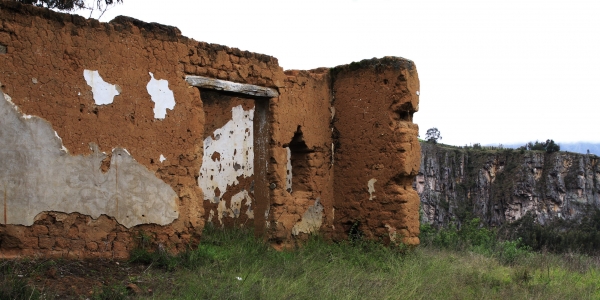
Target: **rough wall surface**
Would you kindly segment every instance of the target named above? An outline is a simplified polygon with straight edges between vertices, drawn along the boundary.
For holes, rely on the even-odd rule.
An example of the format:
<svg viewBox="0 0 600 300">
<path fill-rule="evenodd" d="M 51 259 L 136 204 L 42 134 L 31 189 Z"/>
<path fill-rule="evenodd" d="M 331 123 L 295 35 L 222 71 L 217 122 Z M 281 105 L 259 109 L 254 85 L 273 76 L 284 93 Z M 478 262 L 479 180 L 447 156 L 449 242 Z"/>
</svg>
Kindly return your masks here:
<svg viewBox="0 0 600 300">
<path fill-rule="evenodd" d="M 386 58 L 379 60 L 368 60 L 334 69 L 333 91 L 334 93 L 335 159 L 335 230 L 338 238 L 344 238 L 346 234 L 361 234 L 369 238 L 383 238 L 393 241 L 401 241 L 408 244 L 418 244 L 419 224 L 418 216 L 419 200 L 417 193 L 412 189 L 412 183 L 419 170 L 420 146 L 417 139 L 418 126 L 412 122 L 413 113 L 418 110 L 419 96 L 419 83 L 416 69 L 412 61 L 399 58 Z"/>
<path fill-rule="evenodd" d="M 102 214 L 111 215 L 121 224 L 127 227 L 148 223 L 166 225 L 178 218 L 177 196 L 171 187 L 156 177 L 144 167 L 137 163 L 126 150 L 118 148 L 112 150 L 108 170 L 102 171 L 101 166 L 107 155 L 99 152 L 95 144 L 91 144 L 93 153 L 87 156 L 79 155 L 70 155 L 48 122 L 35 116 L 21 116 L 16 106 L 6 100 L 7 97 L 0 93 L 0 116 L 3 126 L 0 136 L 0 144 L 4 145 L 0 157 L 1 172 L 4 183 L 3 224 L 33 225 L 35 216 L 45 211 L 78 212 L 97 218 Z"/>
<path fill-rule="evenodd" d="M 177 252 L 197 243 L 207 221 L 219 226 L 253 226 L 257 235 L 267 238 L 275 248 L 291 247 L 318 231 L 327 237 L 346 238 L 356 223 L 368 239 L 384 235 L 411 244 L 418 243 L 416 194 L 409 188 L 419 164 L 416 124 L 412 124 L 412 115 L 418 108 L 418 78 L 413 62 L 398 58 L 375 59 L 337 68 L 284 72 L 273 57 L 196 41 L 182 36 L 177 28 L 123 17 L 105 23 L 9 1 L 0 0 L 0 49 L 0 94 L 0 258 L 37 255 L 75 258 L 102 257 L 126 258 L 139 240 L 149 238 L 155 247 Z M 190 75 L 205 77 L 217 85 L 240 88 L 234 92 L 193 86 L 185 78 Z M 269 90 L 269 95 L 246 94 L 243 90 Z"/>
<path fill-rule="evenodd" d="M 3 92 L 9 95 L 21 114 L 46 120 L 51 128 L 42 133 L 48 139 L 59 136 L 66 150 L 61 153 L 67 159 L 88 161 L 89 169 L 74 182 L 71 173 L 62 174 L 66 166 L 55 160 L 49 166 L 31 165 L 46 174 L 60 174 L 64 193 L 55 195 L 45 194 L 40 198 L 52 201 L 66 201 L 75 219 L 107 215 L 93 221 L 101 224 L 103 234 L 91 236 L 87 234 L 95 225 L 81 225 L 77 234 L 61 242 L 56 239 L 66 237 L 63 231 L 55 230 L 39 235 L 32 233 L 32 227 L 21 227 L 15 224 L 30 225 L 31 221 L 25 222 L 6 220 L 0 229 L 2 254 L 6 256 L 21 253 L 52 253 L 63 256 L 76 250 L 78 255 L 126 257 L 134 245 L 138 232 L 151 232 L 156 242 L 168 249 L 184 249 L 204 226 L 203 194 L 197 182 L 202 162 L 205 113 L 198 88 L 191 88 L 184 80 L 185 75 L 199 75 L 273 87 L 283 83 L 283 72 L 274 58 L 222 46 L 203 43 L 183 37 L 176 28 L 157 24 L 149 24 L 125 17 L 119 17 L 108 24 L 3 0 L 0 4 L 0 44 L 6 46 L 7 52 L 0 55 L 0 80 Z M 131 159 L 169 187 L 175 198 L 178 217 L 170 222 L 147 221 L 145 225 L 127 229 L 118 217 L 110 211 L 79 209 L 77 205 L 87 206 L 83 202 L 110 202 L 114 193 L 107 193 L 103 185 L 92 191 L 85 185 L 109 179 L 117 170 L 113 150 L 127 152 Z M 162 96 L 153 95 L 152 80 L 164 80 L 174 97 L 175 104 L 172 108 L 164 107 L 164 118 L 156 115 L 155 110 Z M 4 192 L 15 191 L 8 185 L 28 183 L 31 178 L 23 178 L 11 171 L 4 171 L 2 180 Z M 133 176 L 128 193 L 148 200 L 140 190 L 147 189 L 146 180 L 141 181 Z M 96 99 L 102 89 L 103 82 L 115 88 L 117 93 L 109 104 Z M 33 223 L 52 222 L 45 228 L 68 226 L 40 211 Z M 81 240 L 108 245 L 101 249 L 93 246 L 80 248 L 72 246 Z M 2 137 L 6 136 L 10 127 L 17 123 L 2 119 Z M 84 70 L 96 71 L 99 76 L 89 84 Z M 13 151 L 19 148 L 18 144 L 2 144 L 2 152 Z M 52 240 L 42 246 L 31 241 L 35 238 Z M 60 207 L 46 210 L 50 203 L 35 210 L 60 211 Z M 49 149 L 43 147 L 40 151 L 60 151 L 60 147 Z M 119 244 L 111 235 L 121 232 Z M 9 213 L 14 204 L 5 203 Z M 97 160 L 103 161 L 98 171 Z M 21 151 L 18 155 L 29 155 Z"/>
<path fill-rule="evenodd" d="M 320 230 L 327 230 L 333 225 L 333 181 L 331 125 L 332 115 L 329 69 L 318 69 L 310 71 L 286 71 L 285 89 L 280 89 L 283 95 L 271 104 L 270 111 L 272 115 L 272 146 L 270 162 L 274 171 L 269 180 L 274 184 L 273 197 L 267 231 L 268 236 L 274 246 L 288 246 L 292 236 L 302 237 Z"/>
<path fill-rule="evenodd" d="M 211 90 L 202 90 L 201 95 L 204 106 L 206 126 L 205 130 L 203 163 L 200 171 L 199 184 L 204 193 L 205 218 L 217 226 L 232 226 L 236 224 L 245 225 L 250 219 L 254 219 L 252 204 L 254 200 L 254 151 L 253 147 L 254 135 L 254 114 L 255 110 L 254 99 L 236 97 Z M 254 225 L 252 220 L 248 225 Z"/>
<path fill-rule="evenodd" d="M 511 149 L 497 150 L 467 150 L 422 143 L 421 168 L 415 182 L 415 187 L 420 195 L 422 214 L 421 221 L 436 226 L 446 226 L 452 222 L 459 222 L 467 217 L 479 217 L 486 225 L 495 226 L 520 219 L 528 212 L 532 212 L 541 225 L 555 218 L 570 219 L 578 219 L 592 207 L 600 208 L 600 169 L 597 156 L 573 153 L 557 152 L 550 154 L 540 151 L 520 151 Z"/>
</svg>

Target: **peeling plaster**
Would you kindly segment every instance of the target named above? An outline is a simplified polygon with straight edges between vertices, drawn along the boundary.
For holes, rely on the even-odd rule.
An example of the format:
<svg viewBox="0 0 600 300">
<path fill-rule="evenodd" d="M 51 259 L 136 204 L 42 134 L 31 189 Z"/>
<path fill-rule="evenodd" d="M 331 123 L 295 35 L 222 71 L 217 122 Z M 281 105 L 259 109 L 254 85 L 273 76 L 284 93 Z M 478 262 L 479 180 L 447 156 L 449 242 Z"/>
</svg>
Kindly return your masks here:
<svg viewBox="0 0 600 300">
<path fill-rule="evenodd" d="M 320 203 L 320 198 L 317 198 L 313 206 L 310 206 L 304 214 L 301 221 L 295 224 L 292 230 L 292 235 L 298 235 L 301 233 L 305 233 L 309 234 L 318 231 L 322 224 L 323 218 L 323 212 L 324 208 Z"/>
<path fill-rule="evenodd" d="M 7 94 L 6 93 L 2 93 L 4 97 L 5 100 L 11 105 L 14 110 L 18 112 L 18 114 L 21 114 L 21 117 L 24 119 L 29 119 L 33 117 L 30 115 L 23 114 L 20 110 L 17 105 L 12 102 L 12 98 Z M 1 87 L 1 82 L 0 85 Z"/>
<path fill-rule="evenodd" d="M 127 227 L 148 223 L 166 225 L 178 218 L 178 197 L 173 189 L 136 161 L 124 148 L 113 148 L 109 170 L 103 174 L 100 167 L 107 154 L 101 153 L 96 145 L 91 144 L 92 154 L 87 156 L 79 155 L 69 155 L 60 138 L 47 120 L 37 117 L 24 118 L 19 112 L 18 108 L 10 104 L 0 91 L 0 160 L 0 195 L 4 195 L 0 209 L 0 221 L 4 224 L 32 225 L 36 216 L 41 212 L 50 211 L 69 213 L 76 212 L 96 218 L 103 214 L 113 217 L 121 224 Z"/>
<path fill-rule="evenodd" d="M 385 224 L 385 228 L 387 229 L 390 240 L 392 243 L 396 244 L 400 241 L 398 232 L 397 231 L 395 228 L 387 224 Z"/>
<path fill-rule="evenodd" d="M 217 210 L 217 216 L 219 223 L 219 224 L 223 224 L 222 220 L 225 215 L 226 217 L 227 212 L 226 201 L 221 201 L 218 203 Z"/>
<path fill-rule="evenodd" d="M 244 196 L 249 196 L 245 190 L 240 192 L 233 196 L 232 195 L 229 212 L 229 217 L 235 218 L 239 217 L 242 204 L 242 200 L 244 200 Z"/>
<path fill-rule="evenodd" d="M 214 210 L 211 209 L 209 213 L 209 216 L 207 221 L 210 223 L 212 223 L 212 220 L 214 216 Z"/>
<path fill-rule="evenodd" d="M 377 182 L 377 179 L 373 178 L 369 180 L 368 183 L 369 200 L 372 200 L 376 198 L 377 197 L 372 194 L 375 192 L 374 184 Z"/>
<path fill-rule="evenodd" d="M 160 154 L 159 160 L 161 163 L 167 160 L 166 159 L 163 155 L 164 154 Z"/>
<path fill-rule="evenodd" d="M 286 190 L 290 193 L 292 193 L 292 178 L 293 174 L 292 171 L 291 154 L 291 150 L 289 147 L 285 147 L 287 154 L 286 174 Z"/>
<path fill-rule="evenodd" d="M 248 206 L 248 210 L 246 210 L 246 216 L 248 216 L 248 219 L 254 219 L 254 210 L 252 210 L 252 202 L 250 202 L 251 197 L 247 197 L 249 198 L 246 198 L 246 205 Z"/>
<path fill-rule="evenodd" d="M 151 78 L 147 85 L 147 90 L 150 95 L 152 100 L 155 104 L 154 110 L 155 118 L 159 119 L 163 119 L 166 117 L 167 109 L 173 110 L 176 103 L 175 102 L 173 91 L 168 88 L 168 81 L 163 79 L 157 80 L 154 78 L 153 73 L 149 72 Z"/>
<path fill-rule="evenodd" d="M 231 198 L 231 202 L 229 212 L 229 216 L 234 218 L 238 218 L 241 212 L 241 211 L 242 202 L 245 198 L 246 202 L 245 204 L 249 207 L 246 213 L 250 219 L 253 219 L 253 212 L 251 206 L 252 199 L 246 190 L 242 190 Z"/>
<path fill-rule="evenodd" d="M 251 207 L 252 199 L 246 190 L 243 190 L 233 196 L 232 196 L 229 208 L 228 208 L 225 200 L 220 201 L 217 207 L 217 215 L 219 222 L 219 224 L 223 225 L 222 218 L 225 217 L 237 218 L 240 216 L 241 212 L 242 203 L 244 199 L 246 200 L 245 205 L 249 207 L 246 213 L 249 219 L 253 219 L 254 215 Z M 214 215 L 213 209 L 211 210 L 209 216 L 208 221 L 211 222 Z"/>
<path fill-rule="evenodd" d="M 87 84 L 92 88 L 93 97 L 96 105 L 102 105 L 111 104 L 113 101 L 115 96 L 119 95 L 122 89 L 117 85 L 110 84 L 104 81 L 97 70 L 95 71 L 85 69 L 83 73 L 85 79 Z"/>
<path fill-rule="evenodd" d="M 246 111 L 240 105 L 232 108 L 232 119 L 222 127 L 214 131 L 212 136 L 207 137 L 204 141 L 204 154 L 199 176 L 198 183 L 204 194 L 204 199 L 220 205 L 220 197 L 216 196 L 215 191 L 218 188 L 222 196 L 227 191 L 227 187 L 235 185 L 239 183 L 238 176 L 251 177 L 254 173 L 253 127 L 254 109 Z"/>
</svg>

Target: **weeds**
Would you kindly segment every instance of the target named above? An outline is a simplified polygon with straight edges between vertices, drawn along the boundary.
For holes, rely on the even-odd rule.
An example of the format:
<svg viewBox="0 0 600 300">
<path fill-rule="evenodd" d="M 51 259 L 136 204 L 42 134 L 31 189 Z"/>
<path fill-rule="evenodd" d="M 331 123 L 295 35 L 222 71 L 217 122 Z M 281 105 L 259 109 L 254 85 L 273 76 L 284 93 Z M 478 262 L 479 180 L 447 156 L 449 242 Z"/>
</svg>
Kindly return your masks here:
<svg viewBox="0 0 600 300">
<path fill-rule="evenodd" d="M 521 239 L 512 240 L 501 240 L 495 230 L 481 227 L 479 218 L 475 218 L 464 222 L 461 228 L 457 228 L 456 225 L 452 225 L 448 228 L 435 229 L 428 224 L 421 225 L 421 242 L 423 246 L 430 247 L 434 247 L 456 251 L 472 251 L 486 256 L 495 257 L 501 262 L 505 264 L 512 264 L 520 258 L 531 254 L 531 248 L 523 243 Z"/>
<path fill-rule="evenodd" d="M 92 295 L 91 300 L 122 300 L 128 298 L 128 294 L 127 290 L 124 286 L 120 285 L 112 285 L 106 286 L 106 285 L 96 289 Z"/>
<path fill-rule="evenodd" d="M 39 299 L 41 295 L 39 291 L 29 285 L 26 278 L 24 278 L 22 267 L 17 261 L 0 261 L 0 300 L 9 299 Z"/>
<path fill-rule="evenodd" d="M 155 274 L 172 273 L 172 288 L 162 289 L 153 296 L 157 299 L 181 298 L 186 299 L 206 298 L 247 299 L 302 299 L 317 298 L 329 299 L 400 298 L 411 299 L 474 299 L 535 298 L 554 299 L 599 297 L 598 290 L 599 268 L 593 266 L 583 272 L 570 272 L 564 257 L 534 253 L 519 241 L 499 241 L 495 231 L 479 227 L 478 220 L 473 220 L 458 228 L 439 230 L 423 227 L 423 246 L 409 251 L 403 247 L 385 246 L 379 242 L 368 241 L 358 237 L 338 243 L 327 241 L 318 236 L 311 237 L 304 246 L 292 251 L 276 251 L 260 240 L 254 239 L 252 233 L 243 229 L 222 230 L 208 227 L 203 235 L 203 239 L 198 248 L 170 258 L 177 262 L 172 269 L 160 267 L 159 258 L 149 261 Z"/>
<path fill-rule="evenodd" d="M 151 249 L 152 241 L 148 240 L 147 247 L 132 251 L 130 264 L 144 264 L 141 272 L 131 279 L 144 292 L 152 290 L 151 294 L 129 295 L 122 281 L 114 281 L 97 288 L 91 295 L 90 299 L 120 299 L 150 296 L 156 299 L 399 299 L 600 299 L 600 262 L 598 258 L 574 253 L 558 254 L 535 252 L 524 246 L 520 240 L 499 240 L 496 231 L 480 227 L 477 219 L 464 223 L 460 228 L 453 227 L 439 231 L 424 225 L 422 229 L 422 245 L 414 250 L 400 246 L 385 246 L 380 242 L 366 240 L 358 236 L 351 240 L 335 243 L 314 235 L 299 249 L 277 251 L 261 240 L 255 238 L 250 230 L 206 228 L 199 246 L 176 255 L 156 249 Z M 3 277 L 0 283 L 1 299 L 28 299 L 33 291 L 32 300 L 39 296 L 35 290 L 28 287 L 26 279 L 13 283 L 7 280 L 9 274 L 14 279 L 23 272 L 18 265 L 0 262 L 0 271 Z M 50 268 L 55 266 L 48 262 Z"/>
</svg>

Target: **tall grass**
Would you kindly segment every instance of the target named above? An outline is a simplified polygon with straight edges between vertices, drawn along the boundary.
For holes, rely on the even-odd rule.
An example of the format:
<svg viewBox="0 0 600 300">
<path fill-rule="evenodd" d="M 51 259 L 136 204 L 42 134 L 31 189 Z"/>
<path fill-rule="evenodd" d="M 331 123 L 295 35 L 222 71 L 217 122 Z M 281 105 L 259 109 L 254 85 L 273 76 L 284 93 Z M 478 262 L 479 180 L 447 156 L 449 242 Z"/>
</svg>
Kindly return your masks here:
<svg viewBox="0 0 600 300">
<path fill-rule="evenodd" d="M 259 240 L 254 239 L 251 233 L 241 229 L 227 230 L 207 229 L 199 248 L 174 257 L 159 253 L 139 255 L 133 258 L 157 266 L 148 272 L 144 281 L 154 286 L 156 292 L 152 297 L 158 299 L 373 299 L 599 299 L 599 268 L 592 257 L 578 256 L 580 267 L 573 267 L 566 256 L 534 253 L 520 247 L 518 242 L 497 242 L 490 240 L 490 234 L 475 227 L 473 223 L 470 229 L 464 231 L 426 232 L 424 245 L 408 252 L 404 247 L 387 247 L 375 242 L 361 241 L 334 243 L 313 236 L 305 246 L 294 250 L 278 252 Z"/>
<path fill-rule="evenodd" d="M 421 225 L 421 243 L 423 247 L 432 247 L 442 249 L 457 251 L 470 251 L 498 259 L 501 263 L 508 264 L 514 263 L 518 258 L 533 254 L 530 247 L 524 243 L 520 237 L 513 240 L 501 240 L 495 230 L 481 227 L 479 218 L 475 218 L 464 222 L 459 230 L 453 223 L 447 228 L 436 229 L 427 224 Z"/>
<path fill-rule="evenodd" d="M 26 271 L 31 271 L 31 269 L 36 268 L 26 263 L 24 264 L 17 261 L 8 260 L 2 261 L 0 259 L 0 300 L 9 299 L 40 299 L 40 292 L 34 288 L 28 285 L 27 281 L 23 274 Z"/>
</svg>

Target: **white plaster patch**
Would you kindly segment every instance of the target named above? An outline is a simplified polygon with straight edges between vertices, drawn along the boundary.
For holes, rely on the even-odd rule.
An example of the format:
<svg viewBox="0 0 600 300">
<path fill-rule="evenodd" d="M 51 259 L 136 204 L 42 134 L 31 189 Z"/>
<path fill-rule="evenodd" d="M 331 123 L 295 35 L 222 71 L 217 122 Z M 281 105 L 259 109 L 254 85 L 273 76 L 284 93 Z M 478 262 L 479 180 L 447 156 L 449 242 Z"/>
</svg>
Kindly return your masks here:
<svg viewBox="0 0 600 300">
<path fill-rule="evenodd" d="M 391 242 L 395 244 L 398 244 L 399 240 L 399 235 L 396 229 L 393 227 L 387 224 L 385 224 L 385 228 L 387 229 L 389 237 Z"/>
<path fill-rule="evenodd" d="M 320 200 L 318 197 L 313 206 L 310 206 L 304 214 L 301 221 L 295 224 L 292 230 L 292 235 L 298 235 L 301 233 L 305 233 L 309 234 L 318 231 L 322 224 L 323 218 L 323 213 L 324 207 L 320 204 Z"/>
<path fill-rule="evenodd" d="M 420 96 L 420 91 L 416 91 L 416 95 L 419 96 Z"/>
<path fill-rule="evenodd" d="M 239 217 L 243 199 L 250 196 L 248 194 L 245 190 L 242 191 L 232 196 L 230 204 L 229 215 L 230 217 L 235 218 Z"/>
<path fill-rule="evenodd" d="M 220 203 L 220 198 L 216 196 L 215 191 L 218 187 L 221 195 L 225 194 L 228 186 L 232 186 L 239 183 L 238 176 L 251 177 L 254 173 L 253 124 L 254 108 L 245 112 L 241 105 L 232 108 L 232 119 L 222 127 L 214 131 L 212 136 L 207 137 L 204 141 L 204 153 L 203 160 L 198 180 L 199 187 L 203 190 L 205 200 L 208 200 L 214 203 Z"/>
<path fill-rule="evenodd" d="M 209 213 L 208 222 L 211 223 L 214 216 L 214 210 L 211 209 Z"/>
<path fill-rule="evenodd" d="M 111 84 L 104 81 L 97 70 L 95 71 L 85 69 L 83 73 L 85 79 L 87 84 L 92 88 L 93 97 L 96 105 L 104 105 L 112 103 L 114 99 L 114 97 L 120 94 L 120 86 Z"/>
<path fill-rule="evenodd" d="M 222 220 L 224 216 L 226 216 L 227 211 L 226 202 L 227 201 L 221 201 L 218 203 L 217 210 L 217 217 L 220 224 L 223 224 Z"/>
<path fill-rule="evenodd" d="M 331 165 L 334 165 L 335 159 L 335 146 L 333 142 L 331 145 Z M 333 129 L 332 130 L 333 132 Z"/>
<path fill-rule="evenodd" d="M 59 139 L 59 140 L 61 144 L 61 150 L 67 153 L 68 153 L 68 150 L 64 145 L 62 141 L 62 137 L 61 139 L 60 137 L 56 131 L 54 131 L 54 133 L 57 139 Z"/>
<path fill-rule="evenodd" d="M 101 164 L 107 155 L 99 151 L 96 145 L 91 145 L 92 153 L 88 155 L 65 155 L 66 149 L 57 133 L 47 121 L 39 117 L 23 118 L 15 106 L 8 103 L 0 90 L 0 160 L 0 190 L 0 194 L 5 195 L 4 206 L 0 208 L 0 220 L 5 224 L 32 225 L 37 215 L 45 211 L 51 211 L 69 213 L 76 212 L 96 218 L 103 214 L 113 217 L 121 224 L 128 228 L 136 225 L 151 223 L 166 225 L 178 218 L 178 196 L 172 188 L 135 160 L 125 149 L 115 148 L 112 152 L 110 166 L 106 173 L 101 171 Z"/>
<path fill-rule="evenodd" d="M 250 196 L 249 198 L 248 196 L 246 203 L 246 204 L 248 207 L 246 214 L 248 219 L 254 219 L 254 212 L 251 206 Z"/>
<path fill-rule="evenodd" d="M 292 179 L 293 173 L 292 174 L 291 154 L 291 150 L 289 147 L 285 147 L 287 154 L 286 174 L 286 190 L 290 193 L 292 193 Z"/>
<path fill-rule="evenodd" d="M 165 161 L 166 161 L 166 159 L 163 155 L 162 153 L 159 158 L 159 160 L 161 163 Z"/>
<path fill-rule="evenodd" d="M 154 78 L 153 73 L 149 72 L 151 78 L 147 85 L 147 90 L 151 97 L 151 99 L 155 104 L 154 110 L 155 118 L 159 119 L 163 119 L 166 117 L 167 109 L 173 110 L 176 103 L 175 102 L 173 91 L 168 88 L 168 81 L 163 79 L 157 80 Z"/>
<path fill-rule="evenodd" d="M 377 179 L 373 178 L 369 180 L 368 183 L 369 200 L 372 200 L 377 197 L 372 194 L 375 192 L 375 188 L 374 185 L 376 181 L 377 183 Z"/>
<path fill-rule="evenodd" d="M 217 209 L 218 213 L 218 219 L 220 224 L 222 224 L 222 218 L 228 215 L 232 218 L 237 218 L 240 216 L 241 212 L 242 203 L 245 198 L 246 202 L 245 203 L 248 207 L 247 214 L 249 219 L 253 219 L 253 212 L 251 206 L 252 199 L 246 190 L 243 190 L 231 197 L 230 205 L 228 208 L 225 200 L 221 200 L 218 205 Z M 208 222 L 212 220 L 213 216 L 213 212 L 211 209 Z"/>
</svg>

